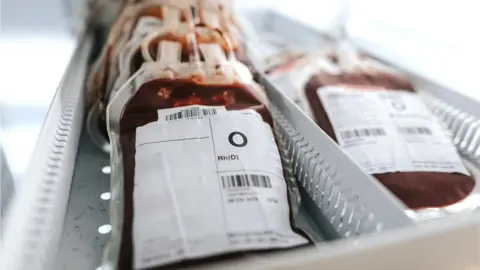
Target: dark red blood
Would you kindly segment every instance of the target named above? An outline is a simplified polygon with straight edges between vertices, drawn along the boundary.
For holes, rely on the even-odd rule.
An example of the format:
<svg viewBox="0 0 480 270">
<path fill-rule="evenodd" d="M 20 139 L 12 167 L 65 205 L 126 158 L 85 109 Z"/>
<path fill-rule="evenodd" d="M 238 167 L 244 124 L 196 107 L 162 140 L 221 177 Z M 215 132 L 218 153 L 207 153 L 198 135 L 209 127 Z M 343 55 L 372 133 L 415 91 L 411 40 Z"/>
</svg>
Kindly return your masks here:
<svg viewBox="0 0 480 270">
<path fill-rule="evenodd" d="M 135 165 L 135 138 L 136 128 L 158 120 L 158 115 L 157 110 L 198 104 L 216 106 L 225 106 L 227 110 L 253 109 L 260 113 L 265 122 L 272 125 L 272 118 L 265 105 L 261 103 L 257 97 L 246 87 L 242 85 L 200 85 L 189 80 L 178 80 L 158 79 L 144 83 L 135 94 L 126 104 L 121 117 L 120 124 L 120 139 L 123 153 L 124 171 L 124 218 L 121 249 L 119 263 L 119 270 L 132 269 L 132 253 L 133 249 L 132 236 L 133 206 L 134 173 Z M 228 258 L 231 256 L 223 256 L 219 258 Z M 195 261 L 196 264 L 206 261 Z M 166 269 L 172 269 L 170 265 Z"/>
<path fill-rule="evenodd" d="M 456 173 L 428 172 L 392 172 L 372 175 L 386 187 L 409 207 L 413 209 L 418 209 L 436 207 L 444 207 L 458 202 L 467 197 L 472 191 L 475 185 L 475 179 L 467 175 Z M 322 103 L 317 94 L 317 89 L 324 86 L 339 85 L 374 86 L 386 89 L 404 89 L 391 91 L 404 91 L 415 92 L 413 85 L 406 80 L 394 75 L 386 73 L 381 73 L 369 74 L 360 72 L 358 73 L 350 73 L 335 75 L 325 73 L 316 75 L 307 82 L 305 89 L 305 93 L 313 113 L 314 120 L 332 139 L 336 140 L 333 128 Z"/>
</svg>

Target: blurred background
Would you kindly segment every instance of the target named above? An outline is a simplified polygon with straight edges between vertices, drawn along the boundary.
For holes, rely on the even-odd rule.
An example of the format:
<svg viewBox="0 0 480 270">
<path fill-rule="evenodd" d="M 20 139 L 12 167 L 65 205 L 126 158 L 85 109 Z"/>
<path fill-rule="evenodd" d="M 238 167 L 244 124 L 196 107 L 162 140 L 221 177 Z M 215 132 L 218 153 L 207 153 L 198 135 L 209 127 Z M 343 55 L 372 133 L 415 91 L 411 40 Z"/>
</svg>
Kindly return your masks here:
<svg viewBox="0 0 480 270">
<path fill-rule="evenodd" d="M 1 7 L 0 67 L 2 88 L 1 88 L 2 116 L 2 143 L 8 164 L 15 179 L 21 178 L 30 154 L 53 96 L 75 47 L 75 37 L 67 19 L 69 8 L 65 6 L 68 2 L 57 0 L 36 1 L 32 0 L 2 0 Z"/>
</svg>

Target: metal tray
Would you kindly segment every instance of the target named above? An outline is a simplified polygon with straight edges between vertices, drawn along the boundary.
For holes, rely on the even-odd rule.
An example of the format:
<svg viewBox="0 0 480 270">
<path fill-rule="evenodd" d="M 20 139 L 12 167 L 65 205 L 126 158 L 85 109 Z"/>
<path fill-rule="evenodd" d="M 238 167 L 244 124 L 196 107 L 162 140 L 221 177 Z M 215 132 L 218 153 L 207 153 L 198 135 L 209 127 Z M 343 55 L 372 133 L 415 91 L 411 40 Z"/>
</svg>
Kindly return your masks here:
<svg viewBox="0 0 480 270">
<path fill-rule="evenodd" d="M 3 231 L 0 254 L 2 269 L 29 269 L 96 269 L 100 264 L 102 246 L 108 241 L 108 166 L 108 157 L 95 147 L 83 129 L 84 104 L 82 83 L 87 71 L 87 59 L 92 47 L 92 36 L 86 35 L 81 38 L 76 52 L 52 103 L 26 177 L 28 185 L 22 186 L 12 202 Z M 480 216 L 472 215 L 464 218 L 446 219 L 430 222 L 422 226 L 399 229 L 324 244 L 317 248 L 298 251 L 240 261 L 231 261 L 205 267 L 223 269 L 342 269 L 355 267 L 362 269 L 474 269 L 478 268 Z M 321 145 L 326 160 L 332 163 L 344 160 L 346 155 L 329 155 L 338 150 L 328 138 L 314 135 L 316 131 L 309 119 L 281 95 L 270 93 L 270 97 L 288 123 L 280 132 L 306 132 L 304 138 L 291 136 L 294 142 L 299 141 L 304 151 L 311 148 L 303 140 L 307 140 L 315 147 Z M 476 112 L 477 103 L 447 89 L 442 95 L 436 95 L 440 100 L 457 100 L 451 105 L 463 110 L 475 119 L 480 119 Z M 466 149 L 477 148 L 476 125 L 460 125 L 455 121 L 450 121 L 459 127 L 451 129 L 460 138 L 469 137 Z M 377 184 L 367 184 L 388 202 L 386 206 L 376 203 L 374 211 L 382 212 L 387 209 L 397 209 L 399 203 Z M 359 169 L 354 167 L 351 172 L 355 178 L 344 178 L 353 183 L 360 174 L 358 186 L 365 180 L 374 183 L 370 178 L 362 179 L 361 173 L 355 174 Z M 301 165 L 306 164 L 297 158 L 294 164 L 295 173 L 302 175 Z M 358 190 L 361 194 L 368 193 L 368 186 Z M 393 220 L 386 224 L 398 224 Z"/>
</svg>

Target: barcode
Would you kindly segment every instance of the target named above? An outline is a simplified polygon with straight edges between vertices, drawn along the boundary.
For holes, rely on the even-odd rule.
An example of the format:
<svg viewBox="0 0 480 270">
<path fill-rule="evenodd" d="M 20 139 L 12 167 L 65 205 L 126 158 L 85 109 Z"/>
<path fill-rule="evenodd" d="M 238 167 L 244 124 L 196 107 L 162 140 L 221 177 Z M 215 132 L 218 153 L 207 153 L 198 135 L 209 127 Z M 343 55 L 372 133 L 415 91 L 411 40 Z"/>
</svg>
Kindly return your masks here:
<svg viewBox="0 0 480 270">
<path fill-rule="evenodd" d="M 164 116 L 166 121 L 171 121 L 183 119 L 188 118 L 193 118 L 203 116 L 207 116 L 216 115 L 217 113 L 217 109 L 209 108 L 211 109 L 199 108 L 197 107 L 193 108 L 180 111 L 176 113 Z"/>
<path fill-rule="evenodd" d="M 432 131 L 427 127 L 400 127 L 400 132 L 411 135 L 432 135 Z"/>
<path fill-rule="evenodd" d="M 385 136 L 386 134 L 385 130 L 382 128 L 366 128 L 364 129 L 360 129 L 346 130 L 341 132 L 341 137 L 345 140 L 349 140 L 353 138 L 374 137 Z"/>
<path fill-rule="evenodd" d="M 237 175 L 221 176 L 221 180 L 222 182 L 223 188 L 230 188 L 249 187 L 272 188 L 271 180 L 269 176 L 261 175 L 256 175 L 252 174 L 246 175 Z"/>
</svg>

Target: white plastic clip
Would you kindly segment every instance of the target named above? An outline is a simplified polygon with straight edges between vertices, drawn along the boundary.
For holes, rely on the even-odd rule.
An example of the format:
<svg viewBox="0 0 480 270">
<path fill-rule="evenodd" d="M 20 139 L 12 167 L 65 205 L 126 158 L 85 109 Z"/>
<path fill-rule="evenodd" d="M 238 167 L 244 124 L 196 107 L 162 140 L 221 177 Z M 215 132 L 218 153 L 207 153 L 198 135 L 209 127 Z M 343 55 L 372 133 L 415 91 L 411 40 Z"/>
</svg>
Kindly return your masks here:
<svg viewBox="0 0 480 270">
<path fill-rule="evenodd" d="M 168 41 L 160 41 L 158 45 L 157 56 L 157 61 L 160 65 L 161 66 L 170 67 L 179 63 L 180 63 L 181 59 L 182 49 L 182 44 L 178 42 Z"/>
<path fill-rule="evenodd" d="M 227 60 L 225 54 L 223 50 L 219 44 L 214 43 L 212 44 L 199 44 L 199 48 L 205 60 L 205 65 L 209 67 L 226 64 Z"/>
</svg>

